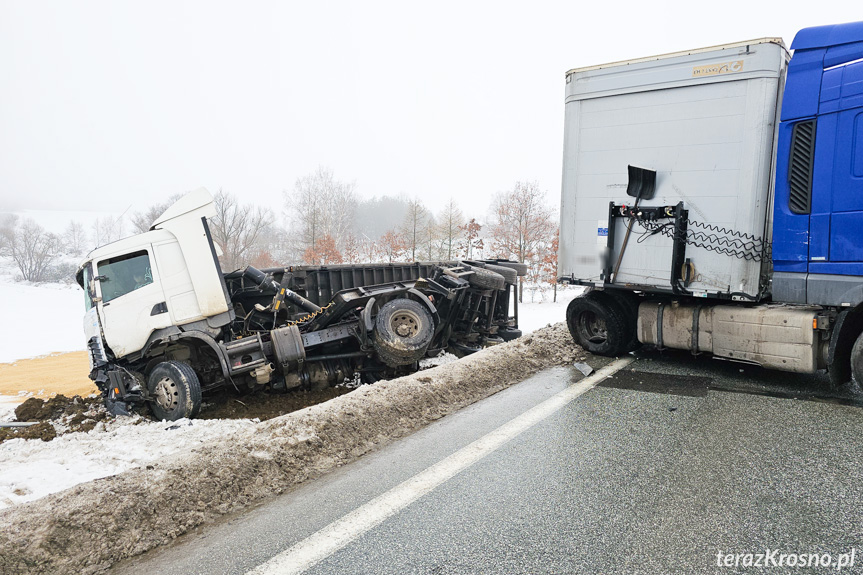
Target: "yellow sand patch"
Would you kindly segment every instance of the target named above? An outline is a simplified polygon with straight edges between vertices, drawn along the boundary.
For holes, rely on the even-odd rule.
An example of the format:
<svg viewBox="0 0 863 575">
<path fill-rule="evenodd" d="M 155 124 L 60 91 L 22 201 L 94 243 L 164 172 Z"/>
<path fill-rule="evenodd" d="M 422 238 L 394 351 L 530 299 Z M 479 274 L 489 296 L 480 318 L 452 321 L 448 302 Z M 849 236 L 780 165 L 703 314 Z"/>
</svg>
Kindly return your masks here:
<svg viewBox="0 0 863 575">
<path fill-rule="evenodd" d="M 35 396 L 47 397 L 57 394 L 69 396 L 78 395 L 86 396 L 93 393 L 98 393 L 98 389 L 88 376 L 90 369 L 86 351 L 55 354 L 39 358 L 19 360 L 13 363 L 0 363 L 0 395 L 15 396 L 21 391 L 32 392 Z"/>
</svg>

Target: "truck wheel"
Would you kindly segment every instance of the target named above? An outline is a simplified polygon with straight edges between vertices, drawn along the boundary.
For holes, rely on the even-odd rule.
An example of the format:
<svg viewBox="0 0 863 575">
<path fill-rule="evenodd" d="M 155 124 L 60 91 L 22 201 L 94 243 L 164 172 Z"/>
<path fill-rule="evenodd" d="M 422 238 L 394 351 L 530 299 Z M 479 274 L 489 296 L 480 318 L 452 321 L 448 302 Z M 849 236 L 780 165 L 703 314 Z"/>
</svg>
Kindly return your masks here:
<svg viewBox="0 0 863 575">
<path fill-rule="evenodd" d="M 857 382 L 858 385 L 863 386 L 863 333 L 857 339 L 851 351 L 851 369 L 853 380 Z"/>
<path fill-rule="evenodd" d="M 493 265 L 500 267 L 508 268 L 516 271 L 517 276 L 523 276 L 527 275 L 528 267 L 526 264 L 518 262 L 504 261 L 496 261 Z"/>
<path fill-rule="evenodd" d="M 511 341 L 517 339 L 522 336 L 522 331 L 515 328 L 508 328 L 499 329 L 497 333 L 505 342 Z"/>
<path fill-rule="evenodd" d="M 609 356 L 617 356 L 624 352 L 629 342 L 629 335 L 626 328 L 627 324 L 624 311 L 618 302 L 609 297 L 599 297 L 587 295 L 576 298 L 570 302 L 566 314 L 567 325 L 575 342 L 585 350 L 596 355 Z"/>
<path fill-rule="evenodd" d="M 157 364 L 151 372 L 148 379 L 148 389 L 152 399 L 151 408 L 155 417 L 159 420 L 173 421 L 183 418 L 193 418 L 199 413 L 202 401 L 200 383 L 198 377 L 188 364 L 177 361 L 166 361 Z"/>
<path fill-rule="evenodd" d="M 501 266 L 494 264 L 486 264 L 484 269 L 494 272 L 502 276 L 507 284 L 513 285 L 517 283 L 518 279 L 518 275 L 516 271 L 508 267 Z"/>
<path fill-rule="evenodd" d="M 393 367 L 410 364 L 417 361 L 423 357 L 434 334 L 434 321 L 428 309 L 418 302 L 404 298 L 398 298 L 389 302 L 382 307 L 376 318 L 373 344 L 379 358 L 386 364 Z"/>
<path fill-rule="evenodd" d="M 637 325 L 639 301 L 637 297 L 627 292 L 611 291 L 607 292 L 591 291 L 587 295 L 593 294 L 597 297 L 605 296 L 611 298 L 618 303 L 623 311 L 626 322 L 626 328 L 628 335 L 628 342 L 624 351 L 632 351 L 639 348 L 641 344 L 637 338 Z"/>
<path fill-rule="evenodd" d="M 505 288 L 506 282 L 504 278 L 498 273 L 464 263 L 462 265 L 465 269 L 474 272 L 465 278 L 472 287 L 482 289 L 486 289 L 501 290 Z"/>
</svg>

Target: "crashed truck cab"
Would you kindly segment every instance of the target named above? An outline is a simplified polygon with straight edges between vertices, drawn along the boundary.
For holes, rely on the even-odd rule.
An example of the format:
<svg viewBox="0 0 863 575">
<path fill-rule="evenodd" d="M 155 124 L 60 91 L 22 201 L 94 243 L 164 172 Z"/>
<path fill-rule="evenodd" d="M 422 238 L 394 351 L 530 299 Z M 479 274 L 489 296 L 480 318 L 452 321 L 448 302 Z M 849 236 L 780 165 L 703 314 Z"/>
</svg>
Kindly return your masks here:
<svg viewBox="0 0 863 575">
<path fill-rule="evenodd" d="M 120 395 L 122 389 L 140 387 L 134 376 L 121 370 L 103 370 L 110 363 L 120 359 L 135 360 L 146 351 L 155 334 L 164 337 L 166 329 L 177 335 L 192 331 L 216 337 L 234 318 L 207 221 L 215 212 L 210 194 L 204 188 L 186 195 L 169 208 L 152 226 L 148 232 L 117 241 L 93 250 L 77 272 L 77 280 L 85 292 L 86 311 L 84 325 L 91 366 L 91 378 L 109 395 Z"/>
<path fill-rule="evenodd" d="M 80 268 L 76 279 L 85 291 L 86 309 L 84 326 L 91 360 L 91 377 L 103 393 L 107 407 L 115 413 L 125 413 L 128 406 L 148 404 L 157 418 L 171 420 L 198 415 L 203 394 L 228 387 L 253 391 L 267 387 L 274 392 L 332 386 L 357 377 L 367 383 L 415 371 L 420 360 L 448 350 L 462 356 L 519 336 L 515 298 L 517 276 L 526 274 L 525 264 L 498 260 L 316 266 L 285 266 L 260 270 L 250 267 L 223 274 L 206 220 L 214 215 L 212 196 L 204 189 L 186 195 L 159 217 L 149 231 L 94 250 Z"/>
</svg>

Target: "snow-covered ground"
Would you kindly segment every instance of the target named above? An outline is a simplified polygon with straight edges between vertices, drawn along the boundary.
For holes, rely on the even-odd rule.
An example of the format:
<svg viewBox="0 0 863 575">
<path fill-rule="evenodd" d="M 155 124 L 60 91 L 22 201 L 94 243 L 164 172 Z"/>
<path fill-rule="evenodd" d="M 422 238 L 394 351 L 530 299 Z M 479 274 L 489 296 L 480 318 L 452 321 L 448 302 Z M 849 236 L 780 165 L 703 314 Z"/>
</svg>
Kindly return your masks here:
<svg viewBox="0 0 863 575">
<path fill-rule="evenodd" d="M 51 284 L 29 285 L 25 283 L 12 283 L 8 281 L 0 281 L 0 315 L 7 324 L 17 327 L 13 335 L 8 331 L 0 350 L 0 363 L 6 363 L 21 359 L 46 355 L 52 353 L 85 350 L 83 330 L 84 297 L 81 289 L 78 285 Z"/>
<path fill-rule="evenodd" d="M 47 442 L 36 439 L 13 439 L 0 444 L 0 509 L 40 498 L 81 483 L 116 474 L 132 468 L 142 466 L 183 450 L 188 450 L 217 438 L 222 438 L 232 434 L 251 434 L 257 420 L 181 420 L 174 422 L 155 422 L 133 418 L 122 418 L 107 425 L 100 423 L 92 431 L 66 434 Z"/>
<path fill-rule="evenodd" d="M 564 288 L 558 287 L 557 301 L 553 303 L 551 291 L 546 292 L 546 301 L 525 302 L 519 305 L 519 326 L 523 333 L 528 333 L 549 325 L 564 321 L 566 308 L 570 301 L 584 291 L 584 287 L 568 286 Z M 527 293 L 524 298 L 527 299 Z"/>
</svg>

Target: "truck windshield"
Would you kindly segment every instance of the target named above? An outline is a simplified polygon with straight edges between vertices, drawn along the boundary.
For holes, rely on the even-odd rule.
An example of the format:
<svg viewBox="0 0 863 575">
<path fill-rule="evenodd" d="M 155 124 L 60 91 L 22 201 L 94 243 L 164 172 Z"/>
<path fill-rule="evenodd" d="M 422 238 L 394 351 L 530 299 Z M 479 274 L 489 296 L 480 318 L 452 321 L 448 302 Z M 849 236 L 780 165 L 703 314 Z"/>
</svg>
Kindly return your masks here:
<svg viewBox="0 0 863 575">
<path fill-rule="evenodd" d="M 153 283 L 152 271 L 147 251 L 140 251 L 98 262 L 98 271 L 103 302 L 108 302 L 119 297 Z"/>
</svg>

